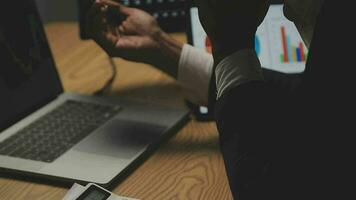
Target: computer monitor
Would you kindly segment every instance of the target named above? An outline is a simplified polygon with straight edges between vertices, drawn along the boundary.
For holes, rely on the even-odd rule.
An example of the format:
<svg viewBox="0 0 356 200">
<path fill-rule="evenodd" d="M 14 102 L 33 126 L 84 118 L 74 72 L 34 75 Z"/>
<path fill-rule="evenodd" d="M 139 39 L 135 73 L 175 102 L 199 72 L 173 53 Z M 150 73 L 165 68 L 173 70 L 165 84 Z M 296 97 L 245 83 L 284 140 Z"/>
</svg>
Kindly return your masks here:
<svg viewBox="0 0 356 200">
<path fill-rule="evenodd" d="M 304 43 L 299 33 L 294 24 L 285 17 L 283 13 L 283 6 L 281 0 L 273 0 L 272 3 L 264 20 L 258 28 L 255 39 L 255 50 L 263 68 L 288 74 L 298 74 L 304 72 L 308 52 Z M 188 42 L 192 45 L 200 49 L 206 50 L 210 54 L 212 50 L 212 46 L 200 22 L 197 7 L 191 7 L 189 14 L 189 25 L 187 31 Z M 203 120 L 214 120 L 213 108 L 195 105 L 189 102 L 188 104 L 197 118 Z"/>
<path fill-rule="evenodd" d="M 308 52 L 306 47 L 299 33 L 294 24 L 285 17 L 283 13 L 283 5 L 279 4 L 271 5 L 265 18 L 261 25 L 258 28 L 255 39 L 255 50 L 263 68 L 285 73 L 292 74 L 300 73 L 304 71 Z M 204 49 L 208 52 L 211 52 L 211 45 L 203 28 L 199 20 L 198 10 L 195 6 L 190 9 L 190 25 L 188 35 L 189 43 L 198 48 Z M 234 25 L 232 22 L 232 28 Z"/>
</svg>

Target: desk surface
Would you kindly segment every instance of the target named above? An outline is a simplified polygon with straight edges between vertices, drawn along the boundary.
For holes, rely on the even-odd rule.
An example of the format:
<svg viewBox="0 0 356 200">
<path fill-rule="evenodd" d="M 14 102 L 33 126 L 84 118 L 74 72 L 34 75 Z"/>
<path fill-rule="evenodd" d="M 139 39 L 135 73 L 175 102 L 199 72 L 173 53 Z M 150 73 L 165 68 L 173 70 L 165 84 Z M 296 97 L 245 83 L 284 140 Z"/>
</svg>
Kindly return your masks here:
<svg viewBox="0 0 356 200">
<path fill-rule="evenodd" d="M 223 160 L 218 147 L 218 137 L 216 128 L 214 123 L 203 123 L 192 120 L 181 130 L 167 142 L 163 145 L 139 167 L 123 181 L 119 183 L 113 192 L 119 194 L 147 200 L 152 199 L 192 199 L 217 200 L 232 199 L 225 172 Z M 111 73 L 107 57 L 99 47 L 92 41 L 81 41 L 78 36 L 77 23 L 54 23 L 46 26 L 46 31 L 62 82 L 65 90 L 89 94 L 101 87 L 109 77 Z M 114 83 L 112 94 L 132 98 L 147 100 L 175 106 L 184 106 L 180 89 L 173 79 L 150 66 L 126 61 L 119 59 L 114 59 L 118 66 L 118 76 Z M 61 200 L 68 188 L 58 187 L 6 178 L 0 178 L 0 200 Z M 184 34 L 172 34 L 175 38 L 182 41 L 186 40 Z"/>
</svg>

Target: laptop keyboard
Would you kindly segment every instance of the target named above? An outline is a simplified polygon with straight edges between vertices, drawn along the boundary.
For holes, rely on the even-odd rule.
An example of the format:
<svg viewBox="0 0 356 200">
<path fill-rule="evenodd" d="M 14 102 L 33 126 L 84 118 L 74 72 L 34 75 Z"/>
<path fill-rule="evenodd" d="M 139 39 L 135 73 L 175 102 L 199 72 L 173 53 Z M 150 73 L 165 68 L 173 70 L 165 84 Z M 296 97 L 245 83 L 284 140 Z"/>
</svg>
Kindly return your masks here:
<svg viewBox="0 0 356 200">
<path fill-rule="evenodd" d="M 7 139 L 0 143 L 0 155 L 4 155 L 14 157 L 51 163 L 87 136 L 93 131 L 116 115 L 120 109 L 120 106 L 102 105 L 93 103 L 81 102 L 69 100 L 64 103 L 52 111 L 32 123 Z"/>
</svg>

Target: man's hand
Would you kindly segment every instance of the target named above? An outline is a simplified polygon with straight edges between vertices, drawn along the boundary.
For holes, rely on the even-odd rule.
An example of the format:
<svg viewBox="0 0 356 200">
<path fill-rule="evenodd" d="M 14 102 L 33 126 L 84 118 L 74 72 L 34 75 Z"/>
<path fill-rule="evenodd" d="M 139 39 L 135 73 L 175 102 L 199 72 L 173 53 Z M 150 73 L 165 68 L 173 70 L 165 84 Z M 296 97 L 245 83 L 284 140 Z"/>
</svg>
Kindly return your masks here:
<svg viewBox="0 0 356 200">
<path fill-rule="evenodd" d="M 267 12 L 269 4 L 269 0 L 195 0 L 198 7 L 200 20 L 204 28 L 211 40 L 213 45 L 213 53 L 216 64 L 218 63 L 227 56 L 239 50 L 248 48 L 253 49 L 254 47 L 254 39 L 257 28 L 262 21 Z"/>
<path fill-rule="evenodd" d="M 94 40 L 111 56 L 124 58 L 124 59 L 136 62 L 141 62 L 153 65 L 163 71 L 176 78 L 178 63 L 183 44 L 173 39 L 160 28 L 154 17 L 142 10 L 126 7 L 119 3 L 109 0 L 96 0 L 91 10 L 88 15 L 88 22 L 89 32 Z M 125 19 L 122 21 L 118 21 L 121 19 L 112 18 L 116 16 L 118 18 L 120 17 Z"/>
<path fill-rule="evenodd" d="M 141 62 L 150 62 L 150 60 L 145 60 L 142 55 L 145 51 L 154 51 L 159 48 L 159 44 L 155 39 L 162 31 L 153 17 L 144 11 L 132 8 L 126 7 L 114 1 L 108 0 L 97 0 L 94 5 L 89 15 L 89 25 L 90 29 L 89 31 L 93 39 L 111 56 L 118 56 L 129 60 Z M 125 19 L 120 25 L 111 21 L 116 19 L 108 19 L 108 16 L 113 16 L 108 12 L 117 12 L 116 15 L 121 15 Z"/>
<path fill-rule="evenodd" d="M 152 58 L 147 56 L 147 54 L 151 55 L 155 52 L 159 51 L 160 49 L 161 36 L 167 34 L 162 31 L 154 17 L 142 10 L 127 7 L 114 1 L 108 0 L 97 0 L 94 5 L 89 15 L 89 20 L 90 25 L 87 27 L 91 27 L 89 31 L 94 39 L 109 55 L 114 56 L 122 57 L 128 60 L 140 62 L 150 63 Z M 121 15 L 124 20 L 119 24 L 112 21 L 116 19 L 108 19 L 109 14 L 111 16 L 109 12 L 118 12 L 114 15 Z"/>
</svg>

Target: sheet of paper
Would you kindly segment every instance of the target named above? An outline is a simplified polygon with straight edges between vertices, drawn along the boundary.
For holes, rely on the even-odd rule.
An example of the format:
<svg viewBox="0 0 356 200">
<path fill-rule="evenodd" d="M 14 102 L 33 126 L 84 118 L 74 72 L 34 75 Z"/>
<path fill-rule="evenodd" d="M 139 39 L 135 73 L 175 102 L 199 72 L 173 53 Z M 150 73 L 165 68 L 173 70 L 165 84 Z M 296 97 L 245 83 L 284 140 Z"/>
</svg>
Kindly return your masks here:
<svg viewBox="0 0 356 200">
<path fill-rule="evenodd" d="M 85 186 L 80 185 L 76 183 L 73 184 L 73 185 L 63 198 L 62 200 L 74 200 L 80 196 L 90 185 L 91 184 L 89 184 Z M 138 200 L 140 199 L 128 198 L 130 197 L 119 196 L 115 194 L 113 194 L 106 200 Z"/>
<path fill-rule="evenodd" d="M 72 187 L 70 189 L 66 194 L 62 200 L 72 200 L 79 196 L 85 189 L 85 187 L 76 183 L 74 183 Z"/>
</svg>

